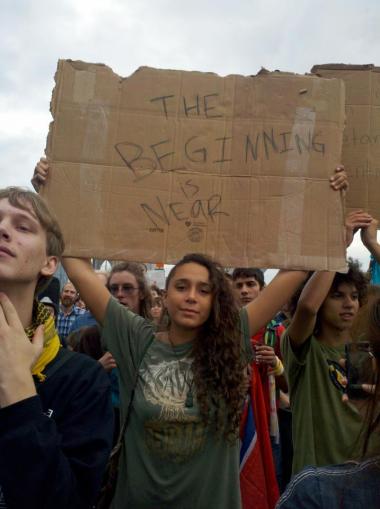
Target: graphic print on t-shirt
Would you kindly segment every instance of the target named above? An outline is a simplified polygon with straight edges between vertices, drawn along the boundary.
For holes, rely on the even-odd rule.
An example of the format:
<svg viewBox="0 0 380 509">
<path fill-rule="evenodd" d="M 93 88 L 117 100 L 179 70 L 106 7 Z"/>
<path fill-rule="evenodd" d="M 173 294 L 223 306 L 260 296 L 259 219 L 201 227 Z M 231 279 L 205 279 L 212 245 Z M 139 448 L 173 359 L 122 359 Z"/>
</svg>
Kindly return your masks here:
<svg viewBox="0 0 380 509">
<path fill-rule="evenodd" d="M 345 390 L 345 385 L 344 385 L 346 378 L 346 374 L 344 369 L 335 361 L 327 359 L 327 361 L 329 368 L 329 372 L 330 378 L 335 387 L 342 392 L 346 391 Z"/>
<path fill-rule="evenodd" d="M 185 462 L 202 448 L 205 442 L 206 434 L 206 428 L 198 414 L 194 415 L 194 411 L 186 411 L 185 402 L 190 390 L 194 394 L 193 375 L 191 367 L 192 359 L 188 357 L 172 360 L 150 358 L 149 362 L 140 368 L 140 375 L 144 382 L 143 394 L 146 400 L 151 403 L 160 407 L 160 412 L 158 418 L 145 421 L 144 426 L 146 443 L 149 450 L 164 459 L 177 463 Z"/>
<path fill-rule="evenodd" d="M 144 395 L 146 400 L 161 407 L 161 414 L 160 418 L 164 420 L 183 420 L 185 416 L 184 405 L 188 392 L 192 390 L 193 382 L 193 375 L 191 367 L 192 363 L 191 359 L 187 357 L 179 360 L 161 360 L 159 363 L 149 366 L 149 369 L 142 368 L 140 372 L 145 383 L 144 390 Z"/>
</svg>

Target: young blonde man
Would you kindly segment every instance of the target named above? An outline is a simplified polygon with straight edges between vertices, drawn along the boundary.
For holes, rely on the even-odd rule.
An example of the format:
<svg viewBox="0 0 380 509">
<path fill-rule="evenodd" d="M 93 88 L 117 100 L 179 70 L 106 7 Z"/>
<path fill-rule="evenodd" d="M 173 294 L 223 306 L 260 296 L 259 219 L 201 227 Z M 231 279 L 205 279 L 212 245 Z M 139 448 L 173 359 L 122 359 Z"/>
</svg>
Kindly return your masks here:
<svg viewBox="0 0 380 509">
<path fill-rule="evenodd" d="M 54 324 L 54 320 L 47 309 L 34 298 L 54 273 L 64 247 L 63 239 L 59 226 L 40 197 L 34 193 L 17 188 L 0 189 L 0 463 L 0 508 L 15 508 L 78 509 L 90 507 L 97 494 L 111 445 L 113 420 L 109 384 L 106 374 L 99 364 L 85 356 L 67 353 L 61 346 Z"/>
</svg>

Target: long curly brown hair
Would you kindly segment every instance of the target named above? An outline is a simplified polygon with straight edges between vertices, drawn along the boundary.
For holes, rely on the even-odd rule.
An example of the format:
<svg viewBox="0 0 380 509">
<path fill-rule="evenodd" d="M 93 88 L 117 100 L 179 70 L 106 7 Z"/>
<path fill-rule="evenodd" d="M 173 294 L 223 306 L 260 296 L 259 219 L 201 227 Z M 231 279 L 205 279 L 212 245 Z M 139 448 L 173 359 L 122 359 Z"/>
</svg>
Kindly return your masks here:
<svg viewBox="0 0 380 509">
<path fill-rule="evenodd" d="M 193 360 L 192 367 L 197 400 L 202 418 L 207 425 L 211 423 L 219 437 L 223 437 L 232 442 L 237 439 L 240 420 L 244 399 L 247 389 L 244 371 L 247 363 L 243 354 L 242 339 L 242 333 L 240 325 L 239 312 L 236 306 L 229 282 L 226 277 L 222 267 L 205 255 L 195 253 L 186 255 L 174 267 L 167 278 L 166 285 L 167 290 L 178 267 L 191 263 L 199 264 L 208 270 L 213 299 L 209 317 L 194 340 L 192 350 Z"/>
</svg>

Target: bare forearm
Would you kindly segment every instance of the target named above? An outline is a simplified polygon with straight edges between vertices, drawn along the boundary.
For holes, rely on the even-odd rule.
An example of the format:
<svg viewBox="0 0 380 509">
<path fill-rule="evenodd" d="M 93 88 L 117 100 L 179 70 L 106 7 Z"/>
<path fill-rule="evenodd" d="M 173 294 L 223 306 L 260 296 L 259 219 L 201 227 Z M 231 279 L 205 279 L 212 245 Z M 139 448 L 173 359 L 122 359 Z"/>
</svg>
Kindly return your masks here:
<svg viewBox="0 0 380 509">
<path fill-rule="evenodd" d="M 366 246 L 373 256 L 375 258 L 376 262 L 380 264 L 380 244 L 377 242 L 373 242 L 366 245 Z"/>
<path fill-rule="evenodd" d="M 101 282 L 92 268 L 89 260 L 85 259 L 65 257 L 63 260 L 63 265 L 70 279 L 80 294 L 82 298 L 93 314 L 98 322 L 102 324 L 104 320 L 105 313 L 108 302 L 110 298 L 110 295 L 107 289 Z"/>
<path fill-rule="evenodd" d="M 361 233 L 361 238 L 363 243 L 366 247 L 371 253 L 374 257 L 377 262 L 380 263 L 380 245 L 377 239 L 377 235 L 379 226 L 379 221 L 376 219 L 372 219 L 371 223 L 367 228 L 362 228 Z"/>
<path fill-rule="evenodd" d="M 323 271 L 314 273 L 303 289 L 297 305 L 297 307 L 288 329 L 288 333 L 293 346 L 297 348 L 301 346 L 310 336 L 314 330 L 318 312 L 330 289 L 336 272 Z"/>
<path fill-rule="evenodd" d="M 336 273 L 335 272 L 321 271 L 319 272 L 315 272 L 305 286 L 298 302 L 298 308 L 303 309 L 310 314 L 317 314 L 330 289 Z"/>
<path fill-rule="evenodd" d="M 307 278 L 308 272 L 302 271 L 280 270 L 271 283 L 264 289 L 254 301 L 247 305 L 247 310 L 249 319 L 250 333 L 253 336 L 257 331 L 271 320 L 281 308 L 293 295 L 299 287 Z"/>
<path fill-rule="evenodd" d="M 63 257 L 62 264 L 69 278 L 74 284 L 78 290 L 80 289 L 76 286 L 81 283 L 81 278 L 85 273 L 89 272 L 93 272 L 90 261 L 89 259 L 68 257 Z"/>
<path fill-rule="evenodd" d="M 287 380 L 284 374 L 283 374 L 279 376 L 275 377 L 276 387 L 284 392 L 288 392 L 288 385 Z"/>
</svg>

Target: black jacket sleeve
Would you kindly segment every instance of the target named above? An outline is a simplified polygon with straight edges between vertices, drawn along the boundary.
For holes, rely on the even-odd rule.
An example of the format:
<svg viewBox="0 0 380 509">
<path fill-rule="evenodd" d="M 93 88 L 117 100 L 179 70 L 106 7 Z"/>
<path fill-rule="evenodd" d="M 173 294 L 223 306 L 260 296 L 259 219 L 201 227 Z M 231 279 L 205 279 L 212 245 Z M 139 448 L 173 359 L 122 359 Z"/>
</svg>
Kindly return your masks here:
<svg viewBox="0 0 380 509">
<path fill-rule="evenodd" d="M 38 390 L 39 395 L 24 400 L 0 410 L 0 483 L 8 509 L 82 509 L 91 507 L 98 492 L 106 463 L 110 452 L 113 432 L 113 414 L 108 377 L 101 366 L 91 359 L 78 355 L 58 371 L 52 378 L 45 381 Z"/>
</svg>

